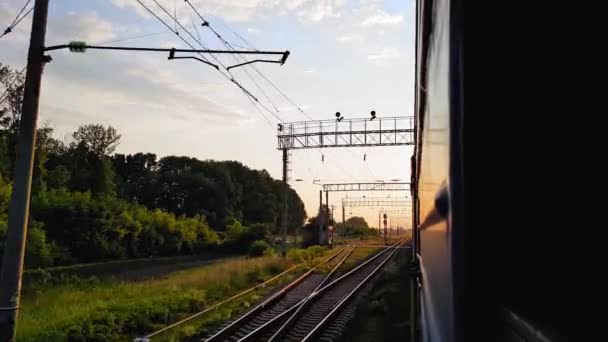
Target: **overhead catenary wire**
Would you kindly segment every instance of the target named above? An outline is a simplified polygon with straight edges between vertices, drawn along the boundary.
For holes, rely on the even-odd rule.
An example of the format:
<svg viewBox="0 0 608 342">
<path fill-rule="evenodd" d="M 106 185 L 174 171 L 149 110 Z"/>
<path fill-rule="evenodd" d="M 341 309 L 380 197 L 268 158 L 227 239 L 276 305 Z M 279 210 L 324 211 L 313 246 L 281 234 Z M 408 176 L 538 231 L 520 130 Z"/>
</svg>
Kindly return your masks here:
<svg viewBox="0 0 608 342">
<path fill-rule="evenodd" d="M 263 112 L 264 111 L 261 111 L 257 105 L 257 103 L 252 100 L 252 99 L 248 97 L 248 99 L 260 114 L 264 119 L 266 121 L 270 128 L 274 130 L 274 126 L 271 122 L 266 116 Z"/>
<path fill-rule="evenodd" d="M 11 24 L 11 26 L 15 24 L 17 20 L 21 15 L 25 9 L 30 3 L 33 0 L 28 0 L 21 9 L 18 13 L 15 18 Z"/>
<path fill-rule="evenodd" d="M 221 25 L 223 26 L 246 45 L 249 46 L 246 48 L 256 50 L 260 51 L 256 48 L 256 47 L 244 38 L 234 30 L 231 29 L 228 25 L 224 24 Z M 233 43 L 233 45 L 237 46 L 237 45 Z"/>
<path fill-rule="evenodd" d="M 172 16 L 170 12 L 161 4 L 156 0 L 151 0 L 168 16 L 185 32 L 189 35 L 191 39 L 192 39 L 205 49 L 207 49 L 207 47 L 199 40 L 187 29 L 182 25 L 176 17 Z M 226 65 L 213 54 L 211 52 L 210 56 L 219 64 L 225 69 L 227 69 Z M 225 75 L 228 77 L 230 76 Z"/>
<path fill-rule="evenodd" d="M 252 93 L 245 88 L 235 79 L 233 75 L 229 71 L 227 74 L 220 70 L 219 70 L 222 74 L 232 82 L 236 84 L 245 94 L 249 96 L 259 104 L 263 108 L 269 113 L 277 118 L 281 122 L 283 120 L 267 108 L 267 107 L 260 103 L 259 99 L 252 95 Z M 156 0 L 152 1 L 168 16 L 185 32 L 196 42 L 202 47 L 206 49 L 207 48 L 200 40 L 195 37 L 179 22 L 177 18 L 171 15 L 169 11 Z M 211 57 L 219 64 L 225 69 L 227 69 L 224 63 L 211 53 Z"/>
<path fill-rule="evenodd" d="M 227 75 L 223 70 L 218 70 L 228 79 L 236 85 L 246 94 L 250 101 L 254 101 L 259 106 L 255 106 L 258 111 L 263 114 L 259 107 L 263 109 L 274 117 L 280 122 L 284 121 L 262 103 L 237 81 L 229 71 Z M 302 114 L 312 120 L 312 118 L 275 84 L 259 70 L 253 66 L 251 66 L 255 71 Z M 193 35 L 165 8 L 155 0 L 153 0 L 165 14 L 169 17 L 196 42 L 202 47 L 206 49 L 206 46 L 201 42 L 200 35 L 198 39 Z M 217 38 L 221 40 L 227 48 L 234 50 L 234 46 L 227 41 L 214 29 L 211 26 L 210 28 Z M 210 26 L 208 22 L 192 5 L 189 1 L 185 0 L 185 2 L 189 4 L 205 25 L 203 26 Z M 347 175 L 351 178 L 355 178 L 350 173 L 339 164 L 337 164 L 342 173 Z M 226 70 L 226 66 L 212 54 L 210 55 Z M 253 47 L 254 51 L 260 51 L 246 40 L 242 39 L 248 45 Z M 193 46 L 181 36 L 179 37 L 183 40 L 191 47 Z M 266 116 L 263 115 L 263 118 L 270 124 Z M 140 0 L 136 0 L 143 6 L 146 7 Z M 322 154 L 324 153 L 317 149 L 318 153 Z M 162 20 L 156 15 L 154 15 L 157 19 Z M 169 25 L 165 25 L 172 31 Z M 261 89 L 258 84 L 258 89 Z M 238 36 L 234 31 L 232 32 Z"/>
<path fill-rule="evenodd" d="M 247 97 L 251 98 L 258 103 L 269 113 L 276 117 L 281 123 L 283 121 L 266 107 L 260 103 L 258 99 L 252 96 L 252 94 L 248 91 L 230 74 L 225 72 L 220 69 L 217 69 L 224 77 L 236 85 Z M 171 31 L 175 33 L 183 42 L 187 44 L 190 48 L 195 49 L 194 46 L 183 37 L 179 35 L 179 31 L 175 31 L 161 18 L 153 11 L 140 0 L 135 0 L 166 27 Z M 163 11 L 168 16 L 185 32 L 196 42 L 204 49 L 208 49 L 202 42 L 192 35 L 188 29 L 187 29 L 174 17 L 159 3 L 155 0 L 153 0 Z M 214 54 L 210 54 L 212 58 L 218 62 L 225 70 L 226 67 Z M 208 61 L 202 54 L 200 54 L 203 60 Z"/>
<path fill-rule="evenodd" d="M 28 11 L 24 13 L 25 10 L 32 0 L 28 0 L 25 4 L 17 14 L 11 23 L 5 30 L 4 32 L 0 34 L 0 38 L 1 38 L 8 34 L 12 32 L 15 27 L 26 17 L 33 11 L 33 7 L 31 7 Z"/>
<path fill-rule="evenodd" d="M 100 42 L 92 45 L 103 45 L 116 43 L 123 42 L 131 40 L 136 39 L 147 37 L 155 35 L 163 34 L 165 32 L 153 32 L 155 33 L 140 34 L 127 37 L 114 40 Z"/>
<path fill-rule="evenodd" d="M 233 43 L 230 43 L 234 46 L 242 49 L 256 51 L 260 51 L 256 49 L 252 49 L 251 47 L 245 47 L 245 46 Z"/>
<path fill-rule="evenodd" d="M 277 86 L 269 79 L 257 68 L 252 65 L 250 66 L 267 82 L 301 113 L 311 120 L 313 120 L 310 116 Z M 204 26 L 206 26 L 222 41 L 227 45 L 233 48 L 230 43 L 225 40 L 209 23 L 192 4 L 189 0 L 184 0 L 192 9 L 199 17 L 203 22 Z M 233 30 L 226 25 L 225 25 L 230 31 L 238 37 L 244 42 L 256 51 L 260 51 L 258 49 L 239 35 Z M 242 58 L 246 61 L 248 59 Z"/>
<path fill-rule="evenodd" d="M 203 26 L 209 28 L 212 33 L 229 49 L 233 50 L 236 45 L 229 42 L 224 38 L 196 8 L 189 0 L 184 0 L 198 17 L 202 22 Z M 259 75 L 303 115 L 312 121 L 314 119 L 309 115 L 299 106 L 284 92 L 273 82 L 257 68 L 253 65 L 248 65 Z M 245 68 L 244 70 L 246 74 L 252 81 L 269 102 L 278 111 L 278 109 L 262 89 Z M 226 25 L 223 25 L 231 32 L 245 43 L 256 51 L 260 51 L 255 46 L 240 36 L 236 32 Z M 353 175 L 338 163 L 339 164 L 335 164 L 341 173 L 347 175 L 352 179 L 354 179 Z M 373 174 L 366 164 L 367 171 L 373 176 Z M 324 155 L 324 154 L 320 149 L 316 149 L 319 154 Z M 242 56 L 238 57 L 244 61 L 249 61 Z M 349 153 L 353 153 L 349 148 Z M 235 60 L 237 59 L 235 55 Z"/>
<path fill-rule="evenodd" d="M 212 32 L 223 44 L 227 48 L 231 50 L 236 51 L 232 44 L 222 37 L 222 35 L 212 27 L 208 20 L 206 20 L 198 10 L 192 5 L 190 1 L 186 0 L 185 1 L 203 23 L 202 23 L 205 27 L 209 28 Z M 273 107 L 277 113 L 279 110 L 267 94 L 251 75 L 247 69 L 243 67 L 243 70 L 247 76 L 266 99 Z M 233 55 L 233 57 L 237 63 L 244 62 L 250 61 L 242 56 L 237 55 Z"/>
<path fill-rule="evenodd" d="M 249 66 L 269 84 L 291 104 L 301 113 L 311 120 L 314 120 L 302 109 L 288 96 L 256 67 L 253 65 Z M 234 48 L 222 37 L 217 32 L 192 4 L 189 0 L 184 0 L 193 10 L 199 17 L 204 22 L 205 26 L 208 26 L 217 37 L 224 42 L 225 45 L 229 45 L 231 49 Z M 245 41 L 247 45 L 251 46 L 255 51 L 260 51 L 250 43 L 246 41 L 239 35 L 239 37 Z M 236 35 L 236 32 L 228 28 L 231 31 Z M 241 58 L 245 61 L 249 61 L 245 58 Z"/>
</svg>

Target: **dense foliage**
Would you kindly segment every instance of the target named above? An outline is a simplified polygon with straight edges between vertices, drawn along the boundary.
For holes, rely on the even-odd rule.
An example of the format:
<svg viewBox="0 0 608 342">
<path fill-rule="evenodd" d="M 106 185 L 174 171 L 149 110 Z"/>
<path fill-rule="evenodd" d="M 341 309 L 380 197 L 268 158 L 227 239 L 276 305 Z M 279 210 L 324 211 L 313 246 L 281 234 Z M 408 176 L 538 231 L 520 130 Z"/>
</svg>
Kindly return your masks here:
<svg viewBox="0 0 608 342">
<path fill-rule="evenodd" d="M 154 153 L 139 153 L 128 155 L 114 153 L 122 137 L 113 127 L 94 124 L 80 126 L 67 142 L 53 137 L 54 129 L 47 123 L 38 129 L 34 165 L 31 208 L 25 266 L 32 267 L 116 259 L 194 254 L 205 249 L 220 248 L 230 252 L 247 253 L 252 243 L 277 232 L 276 226 L 281 220 L 284 191 L 282 183 L 274 179 L 264 170 L 253 170 L 235 161 L 200 160 L 188 157 L 168 156 L 158 159 Z M 0 94 L 5 94 L 0 99 L 0 253 L 2 253 L 7 227 L 7 214 L 12 185 L 23 82 L 23 77 L 0 62 Z M 306 216 L 302 201 L 293 189 L 289 189 L 289 230 L 293 231 L 301 226 Z"/>
<path fill-rule="evenodd" d="M 336 225 L 336 229 L 337 229 L 339 233 L 345 236 L 356 237 L 363 237 L 377 235 L 378 231 L 369 227 L 368 223 L 366 221 L 363 217 L 354 216 L 347 219 L 344 223 L 340 223 Z"/>
</svg>

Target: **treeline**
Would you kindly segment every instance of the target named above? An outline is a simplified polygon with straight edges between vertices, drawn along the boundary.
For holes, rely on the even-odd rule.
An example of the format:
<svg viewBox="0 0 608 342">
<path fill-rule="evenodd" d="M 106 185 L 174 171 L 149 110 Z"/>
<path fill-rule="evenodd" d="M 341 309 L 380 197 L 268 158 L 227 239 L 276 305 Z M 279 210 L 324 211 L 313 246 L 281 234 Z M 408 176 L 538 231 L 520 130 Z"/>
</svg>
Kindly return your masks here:
<svg viewBox="0 0 608 342">
<path fill-rule="evenodd" d="M 344 236 L 355 237 L 360 237 L 373 236 L 378 235 L 378 230 L 371 228 L 363 217 L 354 216 L 349 218 L 343 223 L 336 223 L 336 229 L 338 233 Z"/>
<path fill-rule="evenodd" d="M 37 135 L 26 259 L 26 267 L 35 267 L 128 258 L 193 254 L 213 248 L 246 253 L 251 243 L 277 231 L 277 223 L 281 222 L 282 206 L 284 193 L 281 182 L 273 179 L 266 171 L 253 170 L 235 161 L 203 161 L 187 157 L 168 156 L 159 159 L 152 153 L 139 153 L 131 155 L 113 154 L 122 137 L 114 128 L 96 124 L 90 124 L 77 128 L 68 143 L 54 137 L 52 126 L 45 125 L 37 131 Z M 23 79 L 13 70 L 0 64 L 0 90 L 6 90 L 8 98 L 0 103 L 0 253 L 2 253 L 7 229 L 8 205 L 12 188 Z M 306 217 L 303 204 L 296 192 L 290 189 L 288 193 L 290 231 L 299 228 Z"/>
</svg>

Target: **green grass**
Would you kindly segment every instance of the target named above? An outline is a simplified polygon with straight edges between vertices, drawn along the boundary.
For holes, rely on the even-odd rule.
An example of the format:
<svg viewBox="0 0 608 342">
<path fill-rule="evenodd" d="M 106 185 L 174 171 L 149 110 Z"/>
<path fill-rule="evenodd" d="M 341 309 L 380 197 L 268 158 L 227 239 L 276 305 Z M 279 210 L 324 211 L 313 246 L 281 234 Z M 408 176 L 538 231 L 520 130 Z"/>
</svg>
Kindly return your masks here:
<svg viewBox="0 0 608 342">
<path fill-rule="evenodd" d="M 177 327 L 159 335 L 153 337 L 153 341 L 164 342 L 189 341 L 198 341 L 202 338 L 208 336 L 208 333 L 225 321 L 258 304 L 264 296 L 268 295 L 272 290 L 278 286 L 286 284 L 293 280 L 303 272 L 304 268 L 300 268 L 299 271 L 293 272 L 277 280 L 275 286 L 271 287 L 262 288 L 238 298 L 215 309 L 210 312 L 185 323 Z"/>
<path fill-rule="evenodd" d="M 19 319 L 17 341 L 66 341 L 68 337 L 72 341 L 105 341 L 128 340 L 148 333 L 189 315 L 242 290 L 257 284 L 284 270 L 288 266 L 277 257 L 262 257 L 253 259 L 229 260 L 188 270 L 173 273 L 162 279 L 134 282 L 120 282 L 113 280 L 78 280 L 70 283 L 29 292 L 23 296 L 21 313 Z"/>
<path fill-rule="evenodd" d="M 353 268 L 357 265 L 363 260 L 372 254 L 380 250 L 380 248 L 372 247 L 356 247 L 353 252 L 341 267 L 341 271 L 345 272 Z"/>
<path fill-rule="evenodd" d="M 64 282 L 68 282 L 72 281 L 74 277 L 81 278 L 93 277 L 100 278 L 109 278 L 116 277 L 122 280 L 127 275 L 130 281 L 136 278 L 151 278 L 163 273 L 159 268 L 174 271 L 181 268 L 189 268 L 181 265 L 185 264 L 208 261 L 215 259 L 235 257 L 216 253 L 207 253 L 204 255 L 149 258 L 121 260 L 93 263 L 24 270 L 23 286 L 25 291 L 42 286 L 56 285 Z"/>
<path fill-rule="evenodd" d="M 388 263 L 385 268 L 374 282 L 371 289 L 362 291 L 366 293 L 358 301 L 356 315 L 349 323 L 342 341 L 362 342 L 369 341 L 409 341 L 409 329 L 407 323 L 409 319 L 409 276 L 407 251 L 400 251 Z"/>
</svg>

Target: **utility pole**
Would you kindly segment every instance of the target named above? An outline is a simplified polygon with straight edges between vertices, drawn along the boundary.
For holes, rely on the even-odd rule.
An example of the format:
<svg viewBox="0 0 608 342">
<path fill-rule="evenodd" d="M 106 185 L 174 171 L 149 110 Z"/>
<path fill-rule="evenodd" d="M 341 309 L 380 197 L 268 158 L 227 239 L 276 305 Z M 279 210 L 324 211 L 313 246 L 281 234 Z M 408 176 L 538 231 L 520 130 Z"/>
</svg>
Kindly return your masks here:
<svg viewBox="0 0 608 342">
<path fill-rule="evenodd" d="M 41 81 L 44 64 L 51 60 L 44 55 L 44 50 L 49 0 L 36 0 L 34 8 L 27 67 L 21 118 L 19 126 L 15 175 L 13 192 L 9 206 L 7 235 L 0 276 L 0 341 L 14 341 L 16 333 L 16 325 L 18 314 L 27 229 L 32 178 Z"/>
<path fill-rule="evenodd" d="M 346 206 L 342 205 L 342 238 L 344 242 L 346 229 L 345 222 L 345 207 Z"/>
<path fill-rule="evenodd" d="M 384 216 L 384 222 L 383 220 L 384 226 L 384 235 L 385 245 L 388 246 L 387 239 L 387 215 L 386 213 L 382 216 Z"/>
<path fill-rule="evenodd" d="M 326 191 L 325 194 L 326 195 L 325 198 L 326 198 L 325 202 L 327 210 L 329 211 L 329 204 L 328 199 L 329 191 Z"/>
<path fill-rule="evenodd" d="M 318 224 L 318 231 L 316 235 L 316 243 L 319 244 L 321 239 L 322 227 L 323 221 L 322 223 L 323 209 L 323 192 L 321 189 L 319 192 L 319 202 L 320 204 L 319 209 L 319 213 L 317 218 Z"/>
<path fill-rule="evenodd" d="M 288 217 L 287 219 L 288 211 L 288 150 L 289 149 L 285 148 L 282 150 L 283 154 L 282 162 L 283 160 L 283 173 L 284 195 L 284 201 L 282 223 L 282 246 L 281 253 L 284 259 L 286 257 L 287 241 L 286 243 L 287 235 L 287 231 Z"/>
</svg>

